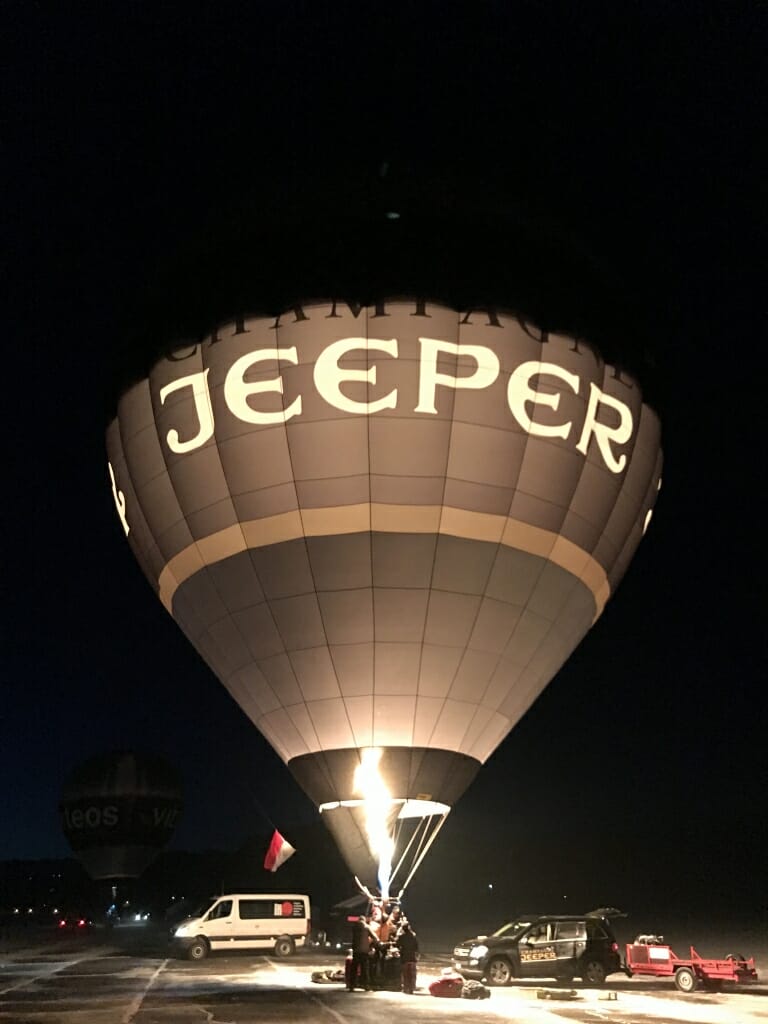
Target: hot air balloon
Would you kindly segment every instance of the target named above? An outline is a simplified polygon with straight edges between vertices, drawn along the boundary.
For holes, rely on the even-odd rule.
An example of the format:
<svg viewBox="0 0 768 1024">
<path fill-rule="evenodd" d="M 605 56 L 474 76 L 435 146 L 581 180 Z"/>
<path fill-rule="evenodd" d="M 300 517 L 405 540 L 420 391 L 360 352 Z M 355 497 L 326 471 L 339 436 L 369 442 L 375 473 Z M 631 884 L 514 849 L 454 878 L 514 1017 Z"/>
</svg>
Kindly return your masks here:
<svg viewBox="0 0 768 1024">
<path fill-rule="evenodd" d="M 182 810 L 181 786 L 176 773 L 166 761 L 157 756 L 143 753 L 115 752 L 90 758 L 75 769 L 64 786 L 60 806 L 63 830 L 73 851 L 94 880 L 138 878 L 160 852 L 173 835 Z"/>
<path fill-rule="evenodd" d="M 117 511 L 131 549 L 163 604 L 226 688 L 270 743 L 320 810 L 353 874 L 386 894 L 406 886 L 457 799 L 595 622 L 626 570 L 649 521 L 661 480 L 660 424 L 633 378 L 605 362 L 591 345 L 561 334 L 544 333 L 496 309 L 466 310 L 414 298 L 362 306 L 335 302 L 295 305 L 280 316 L 243 318 L 223 324 L 202 341 L 171 352 L 123 393 L 107 435 L 110 482 Z"/>
</svg>

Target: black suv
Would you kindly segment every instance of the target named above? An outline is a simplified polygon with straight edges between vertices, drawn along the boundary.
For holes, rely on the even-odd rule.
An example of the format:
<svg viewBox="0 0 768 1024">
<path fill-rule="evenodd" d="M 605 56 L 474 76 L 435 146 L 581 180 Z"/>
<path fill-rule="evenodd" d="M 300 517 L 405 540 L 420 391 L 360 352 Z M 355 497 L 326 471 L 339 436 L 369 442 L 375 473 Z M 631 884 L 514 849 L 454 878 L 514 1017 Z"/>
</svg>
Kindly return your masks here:
<svg viewBox="0 0 768 1024">
<path fill-rule="evenodd" d="M 480 936 L 460 943 L 453 951 L 453 967 L 467 979 L 485 980 L 492 985 L 505 985 L 515 978 L 555 978 L 569 983 L 577 976 L 590 985 L 601 985 L 608 975 L 622 970 L 618 945 L 610 924 L 610 917 L 625 916 L 612 909 L 602 908 L 585 915 L 532 915 L 519 918 L 505 925 L 489 936 Z"/>
</svg>

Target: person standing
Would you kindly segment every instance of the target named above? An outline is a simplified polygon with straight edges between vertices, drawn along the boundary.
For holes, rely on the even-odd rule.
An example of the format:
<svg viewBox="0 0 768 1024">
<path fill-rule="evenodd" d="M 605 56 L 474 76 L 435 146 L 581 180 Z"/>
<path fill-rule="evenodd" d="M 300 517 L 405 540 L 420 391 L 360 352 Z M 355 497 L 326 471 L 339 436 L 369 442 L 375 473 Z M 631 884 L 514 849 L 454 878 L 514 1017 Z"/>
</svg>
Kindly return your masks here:
<svg viewBox="0 0 768 1024">
<path fill-rule="evenodd" d="M 352 928 L 352 960 L 350 976 L 347 980 L 347 990 L 352 991 L 357 987 L 361 987 L 367 991 L 371 990 L 370 962 L 371 942 L 371 934 L 369 930 L 368 923 L 364 915 L 360 915 Z"/>
<path fill-rule="evenodd" d="M 384 917 L 381 905 L 374 904 L 369 918 L 368 927 L 370 934 L 370 948 L 371 962 L 370 971 L 372 988 L 381 988 L 383 984 L 383 963 L 385 947 L 382 943 L 381 937 Z"/>
<path fill-rule="evenodd" d="M 401 966 L 401 988 L 404 993 L 413 994 L 416 988 L 417 966 L 419 947 L 417 936 L 408 922 L 404 921 L 400 928 L 399 936 L 396 943 L 400 952 Z"/>
</svg>

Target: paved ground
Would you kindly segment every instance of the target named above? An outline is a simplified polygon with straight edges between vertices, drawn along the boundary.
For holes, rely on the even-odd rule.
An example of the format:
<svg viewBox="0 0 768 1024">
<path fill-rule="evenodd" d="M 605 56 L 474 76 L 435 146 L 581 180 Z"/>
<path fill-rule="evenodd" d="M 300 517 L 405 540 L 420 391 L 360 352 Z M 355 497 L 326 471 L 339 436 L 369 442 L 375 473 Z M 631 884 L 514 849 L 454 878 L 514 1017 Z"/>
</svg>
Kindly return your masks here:
<svg viewBox="0 0 768 1024">
<path fill-rule="evenodd" d="M 768 1022 L 768 985 L 734 993 L 680 995 L 670 982 L 618 977 L 601 991 L 578 989 L 576 1000 L 566 999 L 569 989 L 550 986 L 557 998 L 539 999 L 540 985 L 531 983 L 493 990 L 487 1001 L 439 1000 L 430 996 L 425 988 L 448 962 L 448 956 L 428 955 L 420 963 L 420 991 L 412 996 L 383 992 L 347 994 L 342 985 L 318 985 L 310 980 L 313 971 L 342 965 L 340 955 L 311 950 L 284 961 L 252 954 L 216 955 L 198 964 L 168 958 L 162 950 L 134 940 L 104 942 L 101 935 L 0 954 L 0 1024 L 284 1024 L 367 1024 L 384 1019 L 390 1024 L 429 1024 L 449 1018 L 474 1019 L 485 1024 L 513 1021 L 523 1024 L 565 1024 L 569 1022 L 627 1024 L 755 1024 Z"/>
</svg>

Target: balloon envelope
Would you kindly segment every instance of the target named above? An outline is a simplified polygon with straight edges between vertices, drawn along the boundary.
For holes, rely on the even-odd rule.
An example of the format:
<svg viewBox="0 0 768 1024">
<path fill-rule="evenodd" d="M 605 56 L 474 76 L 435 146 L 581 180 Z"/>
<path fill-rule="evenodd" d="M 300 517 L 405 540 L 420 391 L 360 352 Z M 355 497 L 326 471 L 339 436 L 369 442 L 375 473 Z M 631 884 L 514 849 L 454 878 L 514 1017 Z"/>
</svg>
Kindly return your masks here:
<svg viewBox="0 0 768 1024">
<path fill-rule="evenodd" d="M 60 808 L 63 830 L 75 854 L 94 879 L 132 878 L 140 876 L 172 836 L 181 813 L 182 797 L 179 779 L 169 764 L 155 755 L 116 752 L 89 759 L 74 770 L 63 790 Z"/>
<path fill-rule="evenodd" d="M 129 543 L 152 586 L 186 635 L 324 814 L 351 868 L 371 885 L 376 858 L 363 820 L 366 808 L 357 772 L 363 749 L 378 750 L 378 771 L 400 822 L 440 819 L 468 786 L 477 771 L 544 688 L 600 614 L 626 569 L 647 525 L 661 480 L 660 424 L 634 381 L 603 362 L 593 348 L 569 337 L 543 334 L 495 311 L 458 312 L 435 304 L 399 301 L 363 308 L 333 303 L 299 306 L 280 318 L 240 320 L 165 358 L 122 396 L 107 438 L 112 493 Z"/>
</svg>

